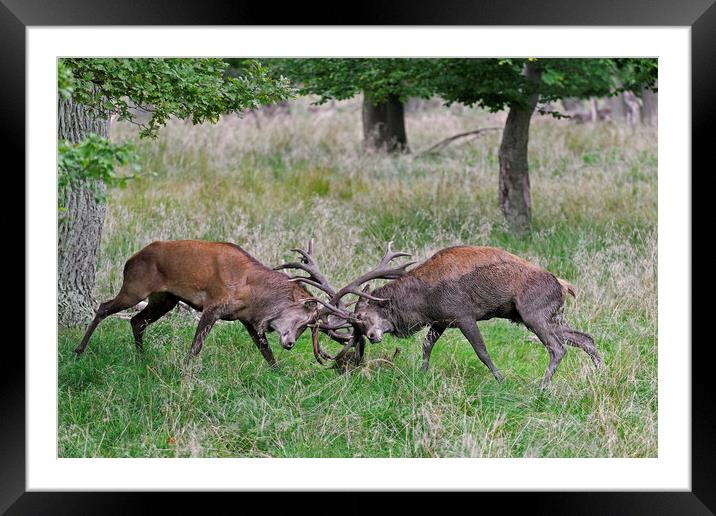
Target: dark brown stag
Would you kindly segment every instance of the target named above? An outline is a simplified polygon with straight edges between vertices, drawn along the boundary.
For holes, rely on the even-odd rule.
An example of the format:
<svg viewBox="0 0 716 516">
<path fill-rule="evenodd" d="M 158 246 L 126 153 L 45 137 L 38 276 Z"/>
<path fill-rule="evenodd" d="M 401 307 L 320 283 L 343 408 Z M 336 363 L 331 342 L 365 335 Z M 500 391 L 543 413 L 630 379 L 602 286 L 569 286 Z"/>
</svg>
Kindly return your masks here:
<svg viewBox="0 0 716 516">
<path fill-rule="evenodd" d="M 79 355 L 84 351 L 95 328 L 106 317 L 133 306 L 148 297 L 148 305 L 130 320 L 137 348 L 141 352 L 145 327 L 167 314 L 180 300 L 202 312 L 188 358 L 198 354 L 209 331 L 217 320 L 241 321 L 266 361 L 274 368 L 276 364 L 265 334 L 277 331 L 282 348 L 291 349 L 300 335 L 317 317 L 317 305 L 307 290 L 284 275 L 263 265 L 238 246 L 228 243 L 183 240 L 154 242 L 132 256 L 125 264 L 123 285 L 115 298 L 100 305 L 80 344 L 74 351 Z"/>
<path fill-rule="evenodd" d="M 603 364 L 591 335 L 571 328 L 564 320 L 563 311 L 566 294 L 574 295 L 574 286 L 545 270 L 504 250 L 490 247 L 457 246 L 444 249 L 406 273 L 407 264 L 392 269 L 387 263 L 405 253 L 394 253 L 388 244 L 388 251 L 378 267 L 359 277 L 334 295 L 329 305 L 334 313 L 352 324 L 356 343 L 364 335 L 373 342 L 381 341 L 385 332 L 406 338 L 424 327 L 429 327 L 423 346 L 423 370 L 427 370 L 432 347 L 447 328 L 459 328 L 480 359 L 500 382 L 502 376 L 490 358 L 476 322 L 497 317 L 523 324 L 541 340 L 551 356 L 542 384 L 547 385 L 566 351 L 565 344 L 579 347 L 587 353 L 597 368 Z M 349 292 L 361 297 L 352 314 L 346 311 L 340 302 Z M 370 293 L 368 287 L 361 291 L 359 287 L 370 279 L 395 279 Z"/>
</svg>

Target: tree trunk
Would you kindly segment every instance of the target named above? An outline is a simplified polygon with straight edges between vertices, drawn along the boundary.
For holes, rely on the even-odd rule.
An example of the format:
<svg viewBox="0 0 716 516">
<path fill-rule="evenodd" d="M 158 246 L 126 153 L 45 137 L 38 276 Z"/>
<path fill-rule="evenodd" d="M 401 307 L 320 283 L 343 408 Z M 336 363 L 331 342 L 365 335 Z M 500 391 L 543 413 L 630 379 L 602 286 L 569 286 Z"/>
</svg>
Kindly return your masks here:
<svg viewBox="0 0 716 516">
<path fill-rule="evenodd" d="M 501 144 L 499 150 L 499 200 L 502 211 L 512 231 L 521 234 L 529 232 L 531 224 L 531 197 L 528 164 L 528 142 L 530 121 L 539 98 L 540 93 L 536 92 L 529 96 L 525 106 L 512 106 L 509 111 L 503 132 Z M 538 83 L 541 77 L 541 71 L 535 67 L 533 63 L 529 62 L 525 68 L 525 74 L 533 83 Z"/>
<path fill-rule="evenodd" d="M 620 94 L 609 97 L 608 98 L 607 102 L 610 109 L 610 115 L 612 120 L 616 122 L 620 123 L 626 120 L 627 114 L 627 108 L 626 104 L 624 100 L 623 94 Z"/>
<path fill-rule="evenodd" d="M 389 95 L 385 101 L 378 104 L 373 104 L 368 95 L 364 95 L 362 113 L 364 140 L 364 145 L 366 149 L 392 152 L 409 152 L 405 128 L 404 107 L 397 95 Z"/>
<path fill-rule="evenodd" d="M 645 88 L 642 91 L 643 108 L 642 113 L 642 122 L 647 125 L 657 125 L 658 115 L 658 104 L 657 93 Z"/>
<path fill-rule="evenodd" d="M 95 194 L 85 186 L 77 188 L 63 192 L 63 204 L 67 211 L 60 214 L 58 224 L 58 323 L 64 326 L 74 326 L 84 324 L 92 319 L 96 306 L 94 295 L 96 264 L 106 206 L 95 201 Z M 94 117 L 83 105 L 75 103 L 71 100 L 58 99 L 57 137 L 74 143 L 79 142 L 92 132 L 104 137 L 108 136 L 108 120 Z M 103 189 L 105 184 L 99 183 L 98 188 Z"/>
<path fill-rule="evenodd" d="M 589 102 L 590 110 L 590 119 L 592 123 L 594 123 L 598 122 L 599 118 L 598 107 L 597 99 L 593 98 L 591 98 Z"/>
<path fill-rule="evenodd" d="M 642 118 L 641 111 L 641 106 L 638 99 L 634 93 L 630 91 L 625 91 L 623 94 L 624 101 L 627 107 L 627 123 L 631 125 L 636 125 L 640 123 Z"/>
</svg>

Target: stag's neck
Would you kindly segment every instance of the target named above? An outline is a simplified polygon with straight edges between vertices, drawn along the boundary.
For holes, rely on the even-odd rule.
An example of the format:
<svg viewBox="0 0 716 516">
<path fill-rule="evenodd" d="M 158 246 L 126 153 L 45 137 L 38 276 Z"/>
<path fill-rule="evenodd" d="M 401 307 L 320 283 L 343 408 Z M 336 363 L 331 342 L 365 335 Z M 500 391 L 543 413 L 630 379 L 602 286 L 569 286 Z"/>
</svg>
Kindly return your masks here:
<svg viewBox="0 0 716 516">
<path fill-rule="evenodd" d="M 395 336 L 406 337 L 413 334 L 429 324 L 429 320 L 427 316 L 425 290 L 416 279 L 407 276 L 391 282 L 376 290 L 371 294 L 377 297 L 387 299 L 387 303 L 381 306 L 382 315 L 393 325 Z"/>
<path fill-rule="evenodd" d="M 304 288 L 296 283 L 288 281 L 288 277 L 284 274 L 269 270 L 262 281 L 253 286 L 251 293 L 251 307 L 246 320 L 258 329 L 268 330 L 267 322 L 278 316 L 285 310 L 300 300 L 311 297 L 310 293 Z"/>
</svg>

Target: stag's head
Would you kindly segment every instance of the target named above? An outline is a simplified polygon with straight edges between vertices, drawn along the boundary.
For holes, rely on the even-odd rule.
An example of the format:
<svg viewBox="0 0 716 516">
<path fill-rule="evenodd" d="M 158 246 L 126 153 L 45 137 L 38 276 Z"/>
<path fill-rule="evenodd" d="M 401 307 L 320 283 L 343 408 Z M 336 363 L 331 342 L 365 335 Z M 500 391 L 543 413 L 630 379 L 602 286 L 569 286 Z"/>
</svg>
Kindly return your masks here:
<svg viewBox="0 0 716 516">
<path fill-rule="evenodd" d="M 358 328 L 361 334 L 366 336 L 373 344 L 381 341 L 385 333 L 390 333 L 394 330 L 393 325 L 385 315 L 385 302 L 381 301 L 372 301 L 366 298 L 361 298 L 357 303 L 353 312 L 354 321 L 353 325 Z M 362 292 L 369 293 L 370 291 L 367 286 Z"/>
<path fill-rule="evenodd" d="M 314 323 L 317 317 L 318 307 L 317 303 L 311 298 L 300 299 L 283 308 L 277 316 L 268 322 L 269 328 L 278 334 L 281 346 L 286 349 L 292 349 L 295 343 L 308 326 Z"/>
</svg>

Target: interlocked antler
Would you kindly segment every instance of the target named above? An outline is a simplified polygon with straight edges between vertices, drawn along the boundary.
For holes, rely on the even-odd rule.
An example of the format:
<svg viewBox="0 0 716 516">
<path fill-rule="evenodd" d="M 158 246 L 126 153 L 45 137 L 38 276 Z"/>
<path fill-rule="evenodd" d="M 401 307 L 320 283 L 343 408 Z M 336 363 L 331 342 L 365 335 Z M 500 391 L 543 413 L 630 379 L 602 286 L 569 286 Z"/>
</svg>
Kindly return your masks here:
<svg viewBox="0 0 716 516">
<path fill-rule="evenodd" d="M 338 330 L 352 328 L 351 324 L 346 320 L 338 322 L 321 322 L 337 310 L 341 314 L 348 314 L 345 306 L 335 307 L 329 306 L 328 302 L 316 297 L 311 297 L 302 301 L 314 301 L 327 308 L 318 312 L 312 335 L 314 355 L 319 363 L 323 364 L 322 358 L 331 359 L 335 358 L 322 350 L 318 342 L 317 330 L 325 331 L 332 339 L 342 343 L 351 343 L 353 333 L 339 333 Z M 291 250 L 301 256 L 301 261 L 285 263 L 274 268 L 275 270 L 290 269 L 296 269 L 306 272 L 310 276 L 292 276 L 289 281 L 301 282 L 315 287 L 324 292 L 330 297 L 336 295 L 336 290 L 321 272 L 313 254 L 313 239 L 311 239 L 306 250 L 295 248 Z M 344 347 L 351 347 L 347 344 Z"/>
<path fill-rule="evenodd" d="M 417 262 L 411 261 L 396 267 L 389 267 L 389 263 L 393 260 L 400 257 L 407 257 L 412 256 L 408 253 L 402 252 L 396 252 L 392 250 L 392 241 L 389 241 L 386 252 L 378 266 L 360 276 L 350 283 L 342 288 L 331 297 L 330 305 L 333 307 L 340 307 L 342 298 L 349 294 L 354 294 L 375 301 L 385 301 L 384 299 L 378 298 L 359 288 L 362 284 L 375 279 L 395 279 L 399 278 L 405 274 L 407 267 Z"/>
<path fill-rule="evenodd" d="M 359 339 L 363 338 L 356 324 L 358 319 L 350 312 L 342 300 L 349 293 L 375 301 L 386 301 L 368 293 L 367 288 L 363 290 L 359 288 L 362 284 L 375 279 L 397 279 L 405 274 L 407 268 L 416 262 L 408 262 L 396 267 L 390 267 L 390 262 L 396 258 L 412 256 L 403 252 L 396 252 L 392 250 L 392 241 L 388 243 L 385 255 L 376 267 L 360 276 L 337 292 L 320 270 L 313 256 L 313 240 L 311 240 L 306 251 L 296 248 L 291 250 L 301 255 L 301 261 L 286 263 L 276 267 L 275 270 L 288 269 L 297 269 L 306 272 L 310 276 L 294 276 L 290 280 L 304 283 L 313 286 L 326 293 L 331 298 L 328 302 L 316 297 L 309 298 L 303 301 L 314 301 L 322 305 L 324 309 L 319 311 L 312 335 L 314 354 L 319 363 L 323 363 L 321 358 L 336 360 L 342 358 L 346 353 Z M 334 357 L 319 348 L 317 330 L 320 330 L 325 332 L 334 340 L 345 343 L 343 347 Z M 336 315 L 341 321 L 331 323 L 328 318 L 331 314 Z M 350 333 L 338 333 L 339 329 L 353 328 Z M 319 322 L 325 318 L 327 322 Z"/>
</svg>

